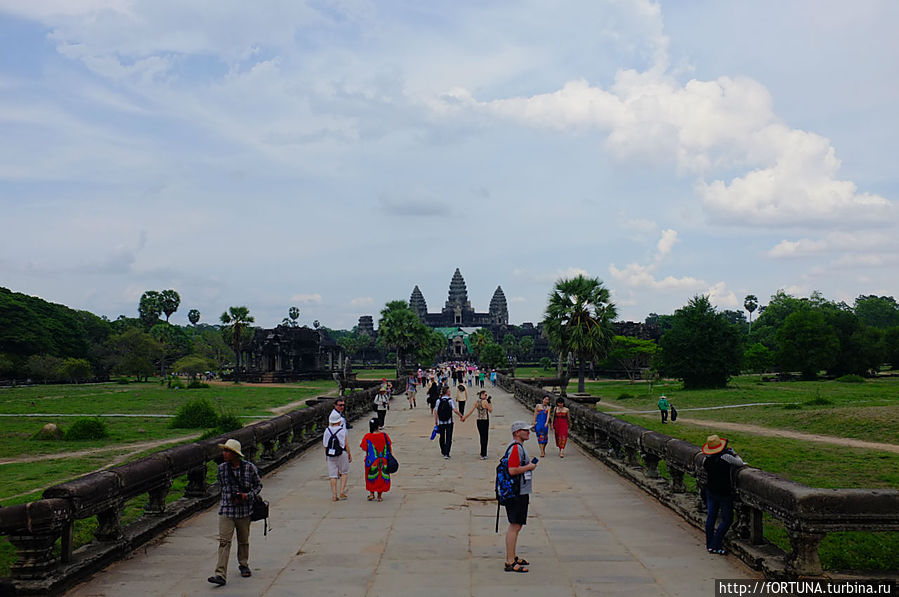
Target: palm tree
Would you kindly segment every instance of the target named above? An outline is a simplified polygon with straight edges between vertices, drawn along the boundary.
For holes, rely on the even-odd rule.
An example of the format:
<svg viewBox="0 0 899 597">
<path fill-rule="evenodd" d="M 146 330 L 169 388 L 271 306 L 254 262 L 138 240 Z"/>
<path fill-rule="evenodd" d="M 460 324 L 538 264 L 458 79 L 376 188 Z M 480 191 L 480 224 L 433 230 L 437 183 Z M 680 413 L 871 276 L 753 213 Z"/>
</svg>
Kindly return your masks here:
<svg viewBox="0 0 899 597">
<path fill-rule="evenodd" d="M 166 322 L 168 322 L 171 315 L 176 312 L 180 304 L 180 295 L 173 289 L 160 291 L 160 303 L 162 311 L 166 317 Z"/>
<path fill-rule="evenodd" d="M 599 360 L 607 355 L 614 333 L 612 322 L 617 315 L 616 307 L 610 300 L 610 292 L 599 279 L 579 275 L 570 279 L 564 278 L 557 281 L 550 295 L 543 322 L 546 335 L 554 349 L 560 353 L 560 362 L 569 354 L 573 354 L 579 361 L 578 393 L 585 393 L 585 365 L 587 360 Z"/>
<path fill-rule="evenodd" d="M 403 358 L 407 355 L 424 346 L 428 339 L 429 329 L 421 323 L 417 315 L 410 309 L 405 301 L 395 300 L 387 303 L 381 311 L 381 316 L 378 323 L 378 342 L 382 347 L 394 349 L 396 356 L 396 365 L 397 375 L 399 377 Z"/>
<path fill-rule="evenodd" d="M 245 341 L 245 332 L 255 320 L 254 317 L 250 316 L 247 306 L 239 306 L 237 307 L 231 306 L 227 312 L 223 312 L 219 319 L 225 326 L 222 330 L 226 340 L 230 342 L 234 350 L 236 358 L 235 375 L 234 379 L 236 384 L 238 382 L 241 358 L 241 350 Z"/>
<path fill-rule="evenodd" d="M 201 317 L 199 310 L 195 309 L 191 309 L 188 313 L 188 319 L 192 325 L 196 326 L 199 321 Z"/>
<path fill-rule="evenodd" d="M 752 317 L 753 312 L 757 309 L 758 305 L 758 298 L 754 295 L 750 294 L 745 297 L 744 302 L 744 307 L 749 313 L 749 328 L 748 333 L 751 333 Z"/>
</svg>

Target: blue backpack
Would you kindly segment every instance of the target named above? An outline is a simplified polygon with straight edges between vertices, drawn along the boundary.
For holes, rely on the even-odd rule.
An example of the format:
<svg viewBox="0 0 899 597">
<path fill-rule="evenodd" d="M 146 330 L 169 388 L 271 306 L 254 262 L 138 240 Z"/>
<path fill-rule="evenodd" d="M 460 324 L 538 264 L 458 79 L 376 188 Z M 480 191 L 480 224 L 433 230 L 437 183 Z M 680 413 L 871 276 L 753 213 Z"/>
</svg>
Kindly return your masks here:
<svg viewBox="0 0 899 597">
<path fill-rule="evenodd" d="M 500 505 L 504 505 L 520 495 L 520 486 L 521 480 L 519 475 L 512 476 L 509 472 L 509 458 L 512 448 L 519 444 L 513 441 L 507 448 L 502 458 L 496 468 L 495 491 L 497 502 L 496 533 L 498 531 L 499 513 Z"/>
</svg>

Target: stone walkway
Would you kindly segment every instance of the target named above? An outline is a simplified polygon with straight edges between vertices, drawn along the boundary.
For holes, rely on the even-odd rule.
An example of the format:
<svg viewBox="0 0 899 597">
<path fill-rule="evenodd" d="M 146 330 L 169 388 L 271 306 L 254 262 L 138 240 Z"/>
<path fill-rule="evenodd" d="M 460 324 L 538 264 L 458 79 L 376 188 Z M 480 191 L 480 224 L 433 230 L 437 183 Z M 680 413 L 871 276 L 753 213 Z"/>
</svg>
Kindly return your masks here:
<svg viewBox="0 0 899 597">
<path fill-rule="evenodd" d="M 216 509 L 195 516 L 152 546 L 139 549 L 130 560 L 117 563 L 67 594 L 81 597 L 154 595 L 279 596 L 489 596 L 632 595 L 641 597 L 714 595 L 714 578 L 755 578 L 759 576 L 733 557 L 711 556 L 705 552 L 703 535 L 570 443 L 564 460 L 551 445 L 535 473 L 530 519 L 519 538 L 519 553 L 533 563 L 528 575 L 503 572 L 505 519 L 502 511 L 499 534 L 494 533 L 496 506 L 492 496 L 495 464 L 510 439 L 508 427 L 516 419 L 531 420 L 532 414 L 498 388 L 489 388 L 496 408 L 491 423 L 489 461 L 479 461 L 475 418 L 456 424 L 452 460 L 441 459 L 437 442 L 428 440 L 433 421 L 422 398 L 417 409 L 405 410 L 405 397 L 396 397 L 385 421 L 401 466 L 383 503 L 366 502 L 359 444 L 365 423 L 359 420 L 351 431 L 353 461 L 348 500 L 334 503 L 330 498 L 323 453 L 315 448 L 265 479 L 263 494 L 272 504 L 272 529 L 265 538 L 259 523 L 252 526 L 250 563 L 254 577 L 241 579 L 236 569 L 236 542 L 233 546 L 227 586 L 218 588 L 206 583 L 215 566 L 217 521 Z M 539 454 L 534 436 L 527 444 L 530 454 Z"/>
</svg>

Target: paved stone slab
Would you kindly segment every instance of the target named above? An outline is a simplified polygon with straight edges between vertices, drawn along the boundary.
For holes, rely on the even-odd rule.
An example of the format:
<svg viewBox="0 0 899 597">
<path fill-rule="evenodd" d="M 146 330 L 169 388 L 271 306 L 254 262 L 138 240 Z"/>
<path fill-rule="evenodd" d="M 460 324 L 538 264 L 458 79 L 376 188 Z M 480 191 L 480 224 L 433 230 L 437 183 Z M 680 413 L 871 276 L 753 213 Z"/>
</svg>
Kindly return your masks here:
<svg viewBox="0 0 899 597">
<path fill-rule="evenodd" d="M 428 439 L 434 421 L 426 406 L 406 411 L 404 398 L 395 399 L 386 421 L 401 467 L 382 503 L 366 502 L 359 444 L 366 423 L 360 421 L 350 433 L 353 461 L 348 501 L 331 502 L 323 452 L 313 449 L 264 480 L 264 496 L 272 502 L 272 530 L 263 538 L 261 525 L 252 526 L 250 562 L 254 577 L 245 580 L 237 573 L 235 541 L 227 586 L 216 588 L 205 581 L 214 569 L 217 546 L 216 508 L 189 519 L 156 544 L 139 550 L 128 560 L 114 564 L 68 594 L 80 597 L 199 595 L 281 597 L 301 594 L 356 597 L 453 596 L 504 597 L 587 595 L 693 596 L 713 594 L 713 578 L 753 578 L 758 576 L 733 558 L 706 554 L 703 535 L 570 443 L 564 460 L 551 443 L 536 472 L 530 519 L 519 538 L 519 552 L 533 563 L 528 575 L 503 572 L 505 516 L 501 511 L 500 534 L 495 534 L 496 506 L 492 496 L 495 465 L 511 438 L 507 427 L 516 419 L 531 420 L 533 415 L 498 388 L 489 388 L 496 404 L 490 432 L 490 460 L 479 461 L 476 422 L 456 423 L 451 461 L 441 459 L 437 442 Z M 528 443 L 529 454 L 539 454 L 534 437 Z"/>
</svg>

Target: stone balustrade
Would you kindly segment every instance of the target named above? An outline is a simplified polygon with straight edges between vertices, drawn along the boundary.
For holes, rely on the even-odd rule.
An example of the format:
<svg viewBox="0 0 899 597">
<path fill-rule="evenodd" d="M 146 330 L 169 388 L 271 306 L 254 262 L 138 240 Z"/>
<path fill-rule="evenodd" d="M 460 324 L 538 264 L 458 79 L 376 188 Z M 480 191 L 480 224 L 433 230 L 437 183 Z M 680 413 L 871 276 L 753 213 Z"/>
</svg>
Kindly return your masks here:
<svg viewBox="0 0 899 597">
<path fill-rule="evenodd" d="M 89 474 L 46 489 L 41 499 L 30 503 L 0 508 L 0 534 L 7 536 L 18 552 L 11 573 L 18 594 L 49 595 L 56 594 L 170 528 L 188 516 L 218 503 L 220 491 L 217 483 L 207 484 L 210 462 L 221 462 L 221 449 L 217 446 L 231 437 L 240 441 L 246 458 L 255 463 L 264 475 L 322 440 L 321 435 L 333 406 L 334 397 L 307 400 L 307 407 L 213 438 L 167 449 L 131 463 Z M 346 419 L 353 420 L 371 413 L 376 387 L 346 395 Z M 93 541 L 75 550 L 73 536 L 75 521 L 92 518 L 97 522 Z M 147 495 L 142 516 L 128 524 L 122 522 L 123 510 L 128 501 Z M 171 503 L 168 498 L 175 479 L 180 477 L 188 479 L 182 495 Z"/>
<path fill-rule="evenodd" d="M 735 521 L 727 540 L 729 549 L 754 568 L 762 571 L 770 578 L 792 578 L 822 575 L 818 548 L 826 533 L 834 531 L 899 531 L 899 490 L 825 489 L 808 487 L 760 469 L 744 466 L 737 471 L 735 478 L 736 496 Z M 598 411 L 592 406 L 569 401 L 571 438 L 605 464 L 634 483 L 697 527 L 705 529 L 705 504 L 699 496 L 706 481 L 703 463 L 705 457 L 698 446 L 639 426 Z M 499 376 L 498 383 L 524 405 L 531 408 L 549 394 L 554 405 L 557 395 L 506 376 Z M 789 538 L 791 550 L 786 552 L 765 539 L 762 521 L 764 513 L 781 522 Z M 693 477 L 698 491 L 687 492 L 685 476 Z M 669 478 L 663 478 L 659 470 L 659 463 L 664 463 Z"/>
</svg>

